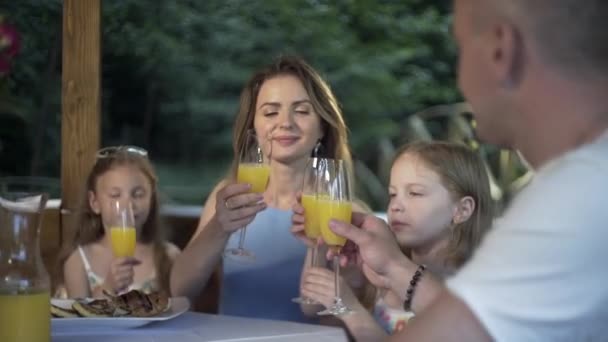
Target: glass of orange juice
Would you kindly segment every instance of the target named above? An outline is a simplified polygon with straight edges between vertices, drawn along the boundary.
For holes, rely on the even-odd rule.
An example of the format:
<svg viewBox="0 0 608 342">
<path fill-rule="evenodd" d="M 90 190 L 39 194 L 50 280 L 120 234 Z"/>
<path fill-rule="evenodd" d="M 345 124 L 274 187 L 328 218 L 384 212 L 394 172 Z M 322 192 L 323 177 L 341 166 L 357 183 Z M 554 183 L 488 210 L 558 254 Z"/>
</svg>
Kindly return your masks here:
<svg viewBox="0 0 608 342">
<path fill-rule="evenodd" d="M 240 157 L 237 172 L 237 183 L 247 183 L 251 185 L 251 192 L 260 193 L 265 192 L 268 181 L 270 172 L 269 160 L 263 153 L 262 149 L 254 130 L 248 130 L 240 153 Z M 255 254 L 244 248 L 244 242 L 246 234 L 246 227 L 243 227 L 240 232 L 238 247 L 226 249 L 225 256 L 241 261 L 251 261 L 255 259 Z"/>
<path fill-rule="evenodd" d="M 305 221 L 304 225 L 305 231 L 305 235 L 310 239 L 317 240 L 321 235 L 319 221 L 319 212 L 317 206 L 317 200 L 319 180 L 321 173 L 320 165 L 323 163 L 324 158 L 313 157 L 308 160 L 304 176 L 301 201 L 304 208 Z M 296 303 L 312 305 L 313 304 L 319 304 L 318 302 L 310 298 L 300 296 L 291 300 Z M 310 262 L 310 266 L 314 267 L 316 264 L 317 253 L 318 249 L 316 243 L 313 248 L 309 248 Z"/>
<path fill-rule="evenodd" d="M 332 219 L 351 223 L 352 203 L 350 184 L 350 175 L 347 167 L 343 160 L 338 160 L 328 159 L 321 162 L 321 176 L 319 180 L 317 199 L 317 204 L 320 232 L 324 242 L 331 248 L 339 250 L 344 246 L 346 239 L 335 234 L 329 227 L 329 223 Z M 335 296 L 333 305 L 318 313 L 320 315 L 334 315 L 336 316 L 350 313 L 353 311 L 345 305 L 340 294 L 340 273 L 339 256 L 337 252 L 334 258 L 335 290 Z"/>
<path fill-rule="evenodd" d="M 116 257 L 133 257 L 135 252 L 136 240 L 136 232 L 132 206 L 130 202 L 115 201 L 113 207 L 115 211 L 114 216 L 109 228 L 112 248 L 113 252 Z"/>
</svg>

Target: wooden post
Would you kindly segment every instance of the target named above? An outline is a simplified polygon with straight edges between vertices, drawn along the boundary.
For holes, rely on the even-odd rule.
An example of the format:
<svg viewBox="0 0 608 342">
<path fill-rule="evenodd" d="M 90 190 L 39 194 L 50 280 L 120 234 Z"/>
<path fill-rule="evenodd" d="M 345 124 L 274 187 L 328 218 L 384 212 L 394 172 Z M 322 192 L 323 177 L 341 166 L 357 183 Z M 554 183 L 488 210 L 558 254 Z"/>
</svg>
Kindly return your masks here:
<svg viewBox="0 0 608 342">
<path fill-rule="evenodd" d="M 95 152 L 99 149 L 100 141 L 101 83 L 101 5 L 100 0 L 63 0 L 62 97 L 62 147 L 61 151 L 62 211 L 62 241 L 72 238 L 75 227 L 73 214 L 78 205 L 86 176 L 95 160 Z"/>
</svg>

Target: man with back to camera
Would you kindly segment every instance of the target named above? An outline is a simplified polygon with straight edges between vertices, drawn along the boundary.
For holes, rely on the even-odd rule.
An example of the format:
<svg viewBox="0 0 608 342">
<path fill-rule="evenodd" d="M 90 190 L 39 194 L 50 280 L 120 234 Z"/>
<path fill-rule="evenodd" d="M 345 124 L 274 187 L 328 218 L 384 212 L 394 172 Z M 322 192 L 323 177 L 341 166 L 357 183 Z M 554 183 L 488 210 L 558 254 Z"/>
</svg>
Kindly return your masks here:
<svg viewBox="0 0 608 342">
<path fill-rule="evenodd" d="M 459 87 L 473 109 L 477 125 L 477 134 L 484 141 L 520 151 L 536 171 L 535 178 L 516 198 L 500 220 L 496 222 L 469 263 L 443 285 L 401 254 L 385 224 L 371 216 L 353 215 L 353 226 L 337 222 L 331 224 L 334 231 L 348 238 L 358 246 L 350 256 L 357 257 L 365 273 L 376 285 L 389 287 L 401 295 L 406 306 L 410 306 L 418 315 L 404 331 L 391 338 L 396 341 L 608 341 L 608 270 L 603 264 L 608 258 L 608 207 L 604 204 L 608 191 L 608 29 L 608 0 L 454 0 L 454 35 L 459 47 Z M 365 336 L 365 326 L 354 333 L 361 340 L 373 340 L 378 337 Z"/>
</svg>

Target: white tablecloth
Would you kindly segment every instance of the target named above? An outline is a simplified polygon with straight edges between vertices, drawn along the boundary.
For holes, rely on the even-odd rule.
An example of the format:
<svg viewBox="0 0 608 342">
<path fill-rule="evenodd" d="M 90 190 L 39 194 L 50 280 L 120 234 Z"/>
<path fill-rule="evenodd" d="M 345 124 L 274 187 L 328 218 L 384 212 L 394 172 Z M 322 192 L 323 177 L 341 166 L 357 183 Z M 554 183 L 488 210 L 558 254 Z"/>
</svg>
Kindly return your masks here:
<svg viewBox="0 0 608 342">
<path fill-rule="evenodd" d="M 346 341 L 346 335 L 342 329 L 315 325 L 235 317 L 204 314 L 189 312 L 168 321 L 152 323 L 142 327 L 130 329 L 75 329 L 56 331 L 52 331 L 52 342 L 97 342 L 101 341 L 122 342 L 162 342 L 239 341 L 278 341 L 301 342 L 308 341 L 323 342 Z"/>
</svg>

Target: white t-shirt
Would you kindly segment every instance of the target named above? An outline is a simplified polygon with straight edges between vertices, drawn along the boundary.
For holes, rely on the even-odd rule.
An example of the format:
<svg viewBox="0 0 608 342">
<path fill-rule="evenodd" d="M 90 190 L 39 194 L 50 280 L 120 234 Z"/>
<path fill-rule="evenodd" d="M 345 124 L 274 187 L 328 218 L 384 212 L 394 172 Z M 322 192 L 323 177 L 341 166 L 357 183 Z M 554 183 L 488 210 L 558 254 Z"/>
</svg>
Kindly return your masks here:
<svg viewBox="0 0 608 342">
<path fill-rule="evenodd" d="M 447 281 L 448 289 L 466 303 L 494 339 L 501 341 L 608 341 L 608 131 L 595 141 L 552 161 L 539 170 L 532 182 L 516 198 L 503 217 L 487 235 L 469 263 L 465 265 L 457 275 Z"/>
</svg>

